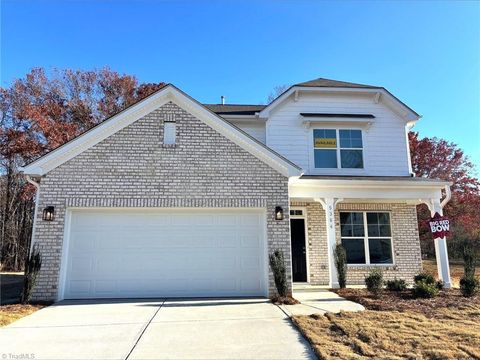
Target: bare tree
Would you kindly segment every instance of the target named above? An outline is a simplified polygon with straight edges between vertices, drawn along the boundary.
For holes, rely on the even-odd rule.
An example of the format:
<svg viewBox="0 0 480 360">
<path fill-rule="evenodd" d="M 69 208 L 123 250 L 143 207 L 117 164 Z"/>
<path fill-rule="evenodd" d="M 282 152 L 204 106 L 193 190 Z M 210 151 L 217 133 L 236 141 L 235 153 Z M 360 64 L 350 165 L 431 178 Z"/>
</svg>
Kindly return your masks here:
<svg viewBox="0 0 480 360">
<path fill-rule="evenodd" d="M 8 87 L 0 87 L 0 270 L 18 271 L 23 269 L 29 252 L 35 202 L 33 185 L 26 182 L 24 176 L 18 171 L 19 167 L 66 142 L 124 108 L 138 101 L 164 86 L 164 83 L 140 84 L 134 76 L 120 74 L 107 68 L 98 70 L 86 71 L 65 69 L 47 72 L 42 67 L 31 70 L 24 78 L 17 79 Z"/>
<path fill-rule="evenodd" d="M 272 102 L 279 96 L 284 92 L 291 86 L 287 84 L 282 84 L 284 85 L 278 85 L 273 88 L 272 92 L 268 95 L 267 102 L 269 104 Z"/>
</svg>

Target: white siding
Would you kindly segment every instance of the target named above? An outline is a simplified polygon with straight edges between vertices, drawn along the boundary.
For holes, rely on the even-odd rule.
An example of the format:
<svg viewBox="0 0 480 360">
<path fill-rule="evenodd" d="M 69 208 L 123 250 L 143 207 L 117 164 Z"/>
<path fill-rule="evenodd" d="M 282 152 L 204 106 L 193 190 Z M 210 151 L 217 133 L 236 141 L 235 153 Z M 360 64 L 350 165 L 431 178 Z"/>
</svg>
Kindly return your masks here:
<svg viewBox="0 0 480 360">
<path fill-rule="evenodd" d="M 228 119 L 228 121 L 241 129 L 256 139 L 265 144 L 266 140 L 265 123 L 259 120 L 247 121 L 244 120 L 238 121 Z"/>
<path fill-rule="evenodd" d="M 291 97 L 272 111 L 266 125 L 266 144 L 271 148 L 303 168 L 308 173 L 312 174 L 317 173 L 337 175 L 404 176 L 408 176 L 410 171 L 405 130 L 405 123 L 400 117 L 384 104 L 373 102 L 373 95 L 366 95 L 354 94 L 350 95 L 328 94 L 308 94 L 300 93 L 297 103 Z M 375 116 L 374 122 L 368 130 L 363 129 L 365 169 L 326 169 L 321 172 L 314 170 L 312 164 L 312 128 L 306 129 L 301 122 L 308 120 L 298 115 L 303 112 L 318 113 L 352 113 L 371 114 Z M 358 126 L 346 125 L 336 126 L 329 123 L 330 127 L 358 128 Z"/>
</svg>

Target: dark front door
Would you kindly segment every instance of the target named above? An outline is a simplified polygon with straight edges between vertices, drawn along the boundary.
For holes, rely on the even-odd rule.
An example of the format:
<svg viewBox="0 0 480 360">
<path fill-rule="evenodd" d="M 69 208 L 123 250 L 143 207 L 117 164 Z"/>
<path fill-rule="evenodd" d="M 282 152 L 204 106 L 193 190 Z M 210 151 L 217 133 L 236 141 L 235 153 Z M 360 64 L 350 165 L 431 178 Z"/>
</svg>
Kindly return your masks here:
<svg viewBox="0 0 480 360">
<path fill-rule="evenodd" d="M 306 252 L 305 235 L 305 219 L 291 219 L 291 240 L 292 262 L 293 282 L 307 282 Z"/>
</svg>

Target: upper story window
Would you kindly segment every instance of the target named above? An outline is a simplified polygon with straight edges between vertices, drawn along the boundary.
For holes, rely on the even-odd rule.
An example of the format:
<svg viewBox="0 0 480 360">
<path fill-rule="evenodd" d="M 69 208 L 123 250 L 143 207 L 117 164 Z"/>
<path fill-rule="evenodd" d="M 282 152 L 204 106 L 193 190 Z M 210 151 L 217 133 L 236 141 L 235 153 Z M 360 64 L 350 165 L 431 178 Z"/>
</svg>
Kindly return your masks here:
<svg viewBox="0 0 480 360">
<path fill-rule="evenodd" d="M 314 160 L 315 168 L 347 168 L 364 169 L 363 158 L 363 150 L 362 131 L 354 129 L 313 129 Z"/>
</svg>

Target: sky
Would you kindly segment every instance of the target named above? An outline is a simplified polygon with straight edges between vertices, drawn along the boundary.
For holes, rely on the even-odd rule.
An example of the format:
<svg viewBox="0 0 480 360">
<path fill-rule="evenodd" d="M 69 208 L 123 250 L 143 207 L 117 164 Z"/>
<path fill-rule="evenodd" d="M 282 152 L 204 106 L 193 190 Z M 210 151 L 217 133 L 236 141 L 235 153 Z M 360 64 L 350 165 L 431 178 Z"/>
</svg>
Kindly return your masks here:
<svg viewBox="0 0 480 360">
<path fill-rule="evenodd" d="M 151 0 L 109 1 L 45 1 L 1 0 L 1 27 L 0 82 L 3 87 L 9 86 L 14 79 L 23 77 L 33 67 L 87 69 L 108 67 L 119 72 L 134 75 L 142 82 L 171 82 L 201 102 L 218 103 L 222 94 L 228 103 L 265 103 L 274 86 L 300 82 L 320 77 L 383 86 L 423 116 L 414 129 L 424 136 L 444 138 L 459 145 L 480 169 L 480 2 L 476 1 L 416 1 L 346 1 L 340 2 L 296 0 L 288 1 L 157 1 Z"/>
</svg>

